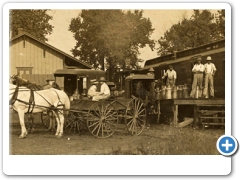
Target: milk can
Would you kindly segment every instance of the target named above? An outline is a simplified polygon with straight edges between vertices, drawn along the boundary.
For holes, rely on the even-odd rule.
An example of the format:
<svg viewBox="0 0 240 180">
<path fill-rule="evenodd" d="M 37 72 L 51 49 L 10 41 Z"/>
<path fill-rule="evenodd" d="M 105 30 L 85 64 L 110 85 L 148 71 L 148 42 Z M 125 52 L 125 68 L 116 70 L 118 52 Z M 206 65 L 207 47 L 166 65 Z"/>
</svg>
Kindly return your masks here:
<svg viewBox="0 0 240 180">
<path fill-rule="evenodd" d="M 166 99 L 166 86 L 162 86 L 161 93 L 161 99 Z"/>
<path fill-rule="evenodd" d="M 77 100 L 80 99 L 80 95 L 77 89 L 73 92 L 75 93 L 72 95 L 74 97 L 72 98 L 76 100 L 77 98 Z"/>
<path fill-rule="evenodd" d="M 184 84 L 183 89 L 183 98 L 188 98 L 189 96 L 189 94 L 187 84 Z"/>
<path fill-rule="evenodd" d="M 174 86 L 172 89 L 172 99 L 177 99 L 177 86 Z"/>
<path fill-rule="evenodd" d="M 166 89 L 166 99 L 171 99 L 172 97 L 172 89 L 169 85 Z"/>
<path fill-rule="evenodd" d="M 182 96 L 183 92 L 182 89 L 183 91 L 182 87 L 183 89 L 183 85 L 179 85 L 178 88 L 177 93 L 178 91 L 178 98 L 181 99 L 182 99 L 182 98 L 183 94 Z"/>
</svg>

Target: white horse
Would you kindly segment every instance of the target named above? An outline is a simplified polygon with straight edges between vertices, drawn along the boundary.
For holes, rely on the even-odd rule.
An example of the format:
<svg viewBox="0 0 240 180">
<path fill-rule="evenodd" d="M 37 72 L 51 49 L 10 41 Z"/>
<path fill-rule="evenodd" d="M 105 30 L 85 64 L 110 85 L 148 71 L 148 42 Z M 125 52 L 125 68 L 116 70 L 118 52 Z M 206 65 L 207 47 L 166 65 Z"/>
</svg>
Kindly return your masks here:
<svg viewBox="0 0 240 180">
<path fill-rule="evenodd" d="M 68 114 L 68 111 L 63 111 L 70 109 L 70 102 L 68 97 L 66 93 L 63 91 L 51 88 L 49 89 L 37 91 L 33 91 L 34 99 L 34 103 L 29 103 L 29 98 L 30 100 L 31 93 L 30 89 L 29 89 L 25 87 L 17 87 L 17 86 L 10 83 L 9 84 L 9 99 L 11 102 L 12 108 L 18 112 L 19 119 L 21 128 L 21 134 L 18 138 L 25 138 L 27 135 L 27 131 L 25 125 L 24 118 L 24 114 L 30 111 L 32 112 L 30 113 L 36 113 L 43 112 L 49 109 L 54 113 L 57 123 L 56 135 L 58 138 L 62 137 L 63 133 L 64 119 L 64 113 Z"/>
</svg>

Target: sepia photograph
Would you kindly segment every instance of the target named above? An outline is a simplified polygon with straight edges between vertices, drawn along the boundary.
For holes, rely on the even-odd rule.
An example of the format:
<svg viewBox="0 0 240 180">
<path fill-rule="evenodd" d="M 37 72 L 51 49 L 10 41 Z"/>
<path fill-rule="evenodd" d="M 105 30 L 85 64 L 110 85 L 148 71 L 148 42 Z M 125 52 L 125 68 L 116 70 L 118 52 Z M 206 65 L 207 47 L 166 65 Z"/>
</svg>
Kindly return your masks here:
<svg viewBox="0 0 240 180">
<path fill-rule="evenodd" d="M 8 155 L 61 155 L 109 155 L 115 156 L 130 155 L 198 155 L 221 155 L 216 146 L 217 140 L 228 132 L 225 125 L 225 100 L 227 80 L 231 80 L 225 73 L 225 60 L 232 61 L 225 54 L 225 38 L 229 37 L 226 33 L 226 21 L 232 20 L 225 18 L 226 8 L 222 6 L 206 6 L 199 8 L 169 8 L 135 8 L 83 8 L 79 5 L 74 8 L 43 8 L 15 8 L 7 8 L 9 23 L 8 35 L 9 47 L 9 59 L 5 59 L 9 64 L 9 129 L 8 133 L 9 139 Z"/>
</svg>

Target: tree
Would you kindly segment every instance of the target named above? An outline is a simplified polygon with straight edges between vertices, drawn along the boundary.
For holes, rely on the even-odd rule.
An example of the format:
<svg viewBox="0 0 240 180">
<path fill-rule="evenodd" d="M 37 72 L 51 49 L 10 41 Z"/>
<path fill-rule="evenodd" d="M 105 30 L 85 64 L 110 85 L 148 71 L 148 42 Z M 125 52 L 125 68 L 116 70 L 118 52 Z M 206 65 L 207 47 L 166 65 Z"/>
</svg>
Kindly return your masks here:
<svg viewBox="0 0 240 180">
<path fill-rule="evenodd" d="M 107 64 L 110 69 L 117 66 L 124 69 L 129 68 L 137 68 L 137 66 L 139 51 L 138 49 L 144 47 L 148 44 L 153 51 L 154 45 L 154 41 L 150 39 L 150 35 L 152 34 L 153 30 L 152 25 L 149 19 L 143 18 L 142 13 L 144 12 L 137 10 L 133 11 L 111 10 L 83 10 L 77 17 L 72 19 L 68 29 L 73 33 L 73 35 L 76 40 L 76 45 L 71 51 L 74 57 L 76 57 L 91 64 L 96 68 L 104 69 L 104 64 Z"/>
<path fill-rule="evenodd" d="M 220 34 L 216 32 L 218 32 L 218 26 L 216 22 L 215 20 L 214 22 L 214 16 L 210 11 L 206 10 L 201 11 L 201 12 L 198 10 L 194 10 L 194 12 L 193 16 L 189 19 L 184 18 L 182 21 L 175 24 L 169 30 L 164 33 L 165 38 L 163 40 L 163 38 L 158 40 L 159 45 L 158 52 L 159 55 L 163 55 L 174 52 L 175 51 L 180 51 L 185 49 L 192 48 L 218 40 L 221 38 Z"/>
<path fill-rule="evenodd" d="M 24 30 L 24 32 L 26 32 L 36 37 L 40 40 L 44 41 L 48 41 L 48 38 L 47 40 L 46 35 L 51 34 L 54 27 L 48 23 L 50 19 L 51 21 L 52 17 L 46 13 L 48 11 L 46 10 L 10 10 L 10 30 L 12 33 L 12 37 L 16 36 L 18 33 L 18 28 L 23 28 Z"/>
<path fill-rule="evenodd" d="M 216 13 L 217 18 L 216 16 L 216 19 L 217 26 L 216 35 L 217 37 L 224 38 L 225 36 L 225 10 L 223 9 L 221 10 L 219 10 L 217 15 Z"/>
</svg>

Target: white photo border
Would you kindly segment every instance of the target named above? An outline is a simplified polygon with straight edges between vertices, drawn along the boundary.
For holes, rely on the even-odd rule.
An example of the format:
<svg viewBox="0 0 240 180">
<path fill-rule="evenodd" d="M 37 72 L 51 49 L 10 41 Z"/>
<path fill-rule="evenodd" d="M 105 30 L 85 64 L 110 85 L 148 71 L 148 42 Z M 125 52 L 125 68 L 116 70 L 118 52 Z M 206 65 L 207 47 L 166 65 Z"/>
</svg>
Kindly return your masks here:
<svg viewBox="0 0 240 180">
<path fill-rule="evenodd" d="M 47 156 L 43 155 L 39 156 L 9 155 L 9 121 L 3 121 L 3 172 L 7 175 L 228 175 L 231 171 L 231 157 L 226 157 L 219 155 L 193 155 L 195 156 L 183 155 L 165 156 L 161 155 L 139 156 L 120 155 L 114 156 L 81 155 L 65 156 L 61 155 Z M 3 91 L 3 104 L 7 104 L 9 103 L 7 86 L 9 78 L 9 49 L 9 9 L 77 9 L 78 7 L 82 9 L 167 9 L 225 9 L 226 24 L 225 47 L 225 55 L 228 62 L 225 67 L 225 106 L 225 114 L 226 118 L 225 135 L 231 135 L 231 72 L 231 57 L 231 6 L 226 3 L 141 3 L 8 3 L 3 6 L 3 84 L 5 84 Z M 8 106 L 3 106 L 3 115 L 4 119 L 9 119 L 9 110 Z M 92 162 L 97 162 L 102 162 L 101 166 L 93 167 Z M 152 168 L 145 168 L 148 166 Z M 182 164 L 184 161 L 184 167 Z"/>
</svg>

